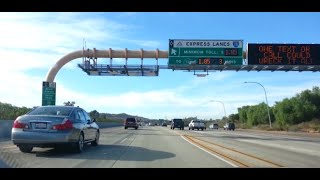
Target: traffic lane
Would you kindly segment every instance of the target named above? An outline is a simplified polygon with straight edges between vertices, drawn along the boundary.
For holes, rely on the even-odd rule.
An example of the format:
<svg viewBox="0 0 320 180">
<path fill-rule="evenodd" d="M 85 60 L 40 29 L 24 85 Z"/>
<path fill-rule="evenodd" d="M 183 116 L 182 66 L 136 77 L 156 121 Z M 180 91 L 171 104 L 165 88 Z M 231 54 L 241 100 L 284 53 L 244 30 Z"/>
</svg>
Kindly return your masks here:
<svg viewBox="0 0 320 180">
<path fill-rule="evenodd" d="M 301 132 L 285 131 L 271 131 L 255 129 L 235 129 L 239 132 L 245 132 L 250 133 L 250 132 L 263 134 L 276 135 L 282 135 L 294 137 L 314 137 L 318 138 L 320 137 L 320 133 L 312 132 Z"/>
<path fill-rule="evenodd" d="M 320 142 L 320 134 L 316 133 L 303 133 L 285 132 L 267 132 L 250 130 L 242 129 L 238 129 L 240 130 L 236 130 L 235 133 L 241 135 L 241 134 L 246 135 L 257 135 L 267 137 L 289 140 L 293 140 L 311 142 Z"/>
<path fill-rule="evenodd" d="M 310 143 L 319 144 L 320 142 L 320 136 L 318 137 L 313 137 L 301 135 L 297 134 L 298 135 L 277 134 L 267 133 L 256 131 L 258 132 L 252 131 L 236 131 L 238 130 L 232 131 L 227 131 L 222 129 L 216 130 L 208 129 L 205 131 L 214 132 L 212 133 L 218 132 L 222 134 L 229 134 L 232 132 L 233 136 L 234 135 L 251 138 L 256 138 L 270 140 L 278 140 L 302 142 L 306 142 Z M 198 131 L 193 131 L 196 132 Z"/>
<path fill-rule="evenodd" d="M 47 148 L 35 148 L 34 152 L 29 154 L 21 153 L 18 148 L 14 146 L 11 142 L 6 142 L 6 145 L 2 144 L 2 145 L 1 154 L 9 163 L 13 167 L 84 167 L 114 167 L 115 162 L 119 161 L 120 157 L 125 161 L 137 162 L 138 161 L 155 161 L 159 159 L 169 158 L 175 155 L 166 151 L 161 151 L 149 149 L 143 147 L 131 145 L 131 144 L 139 133 L 146 134 L 157 130 L 139 128 L 138 130 L 130 129 L 125 130 L 123 128 L 114 128 L 113 131 L 101 130 L 101 134 L 100 145 L 97 147 L 86 146 L 84 152 L 80 154 L 76 154 L 65 150 L 66 149 L 59 150 Z M 148 156 L 131 156 L 121 157 L 126 151 L 143 152 L 143 154 L 148 154 Z M 14 158 L 15 162 L 11 162 Z"/>
<path fill-rule="evenodd" d="M 292 136 L 263 133 L 257 132 L 258 133 L 251 132 L 221 131 L 217 131 L 226 136 L 227 138 L 229 135 L 233 135 L 229 138 L 235 138 L 232 136 L 242 137 L 243 141 L 251 142 L 253 143 L 260 144 L 262 143 L 258 140 L 264 140 L 264 142 L 270 142 L 266 144 L 264 145 L 272 146 L 285 149 L 308 154 L 318 156 L 320 155 L 317 152 L 320 147 L 320 139 L 315 137 L 297 136 Z"/>
<path fill-rule="evenodd" d="M 121 129 L 118 134 L 124 135 L 123 139 L 116 142 L 119 144 L 108 145 L 104 148 L 102 143 L 100 146 L 102 151 L 108 151 L 102 156 L 96 156 L 99 158 L 95 161 L 91 160 L 81 164 L 75 167 L 99 167 L 106 168 L 119 167 L 119 163 L 121 168 L 128 167 L 126 163 L 121 163 L 122 161 L 136 164 L 140 162 L 145 162 L 145 164 L 148 164 L 149 162 L 156 161 L 163 159 L 167 159 L 175 156 L 174 154 L 166 150 L 162 151 L 157 149 L 153 149 L 142 146 L 138 146 L 133 142 L 137 141 L 137 137 L 146 134 L 153 134 L 159 130 L 144 127 L 140 127 L 137 130 L 129 128 L 125 130 Z M 96 148 L 92 154 L 99 154 L 102 152 L 97 149 Z M 141 155 L 131 155 L 127 156 L 127 154 L 135 154 L 137 153 Z M 106 163 L 112 159 L 112 164 Z M 148 165 L 144 166 L 144 167 L 148 167 Z"/>
<path fill-rule="evenodd" d="M 259 135 L 259 134 L 252 136 L 252 134 L 246 135 L 242 132 L 240 136 L 238 132 L 232 131 L 215 130 L 213 131 L 186 131 L 183 133 L 214 143 L 231 148 L 257 156 L 266 159 L 271 160 L 287 167 L 320 167 L 320 157 L 319 153 L 320 147 L 320 143 L 316 143 L 313 141 L 297 141 L 297 139 L 291 140 L 287 138 L 282 139 L 278 137 L 274 138 L 269 136 Z"/>
<path fill-rule="evenodd" d="M 1 142 L 0 147 L 0 158 L 5 162 L 11 167 L 81 167 L 85 164 L 92 164 L 92 167 L 99 167 L 101 164 L 101 162 L 97 162 L 103 160 L 103 167 L 111 167 L 117 159 L 116 159 L 126 146 L 124 139 L 129 138 L 136 132 L 134 131 L 129 131 L 125 133 L 122 133 L 123 129 L 122 127 L 115 128 L 101 129 L 100 141 L 100 145 L 97 147 L 91 147 L 90 145 L 86 145 L 83 153 L 79 154 L 73 152 L 67 149 L 38 148 L 34 148 L 33 153 L 24 153 L 20 152 L 18 148 L 9 141 Z"/>
<path fill-rule="evenodd" d="M 120 158 L 113 167 L 118 168 L 146 168 L 187 168 L 220 167 L 233 167 L 233 166 L 217 158 L 193 145 L 188 142 L 181 137 L 177 132 L 178 130 L 172 130 L 168 127 L 151 126 L 147 127 L 143 127 L 134 138 L 129 148 Z M 134 157 L 140 160 L 129 160 Z M 131 147 L 144 147 L 140 149 L 134 148 Z M 163 152 L 166 152 L 170 154 L 163 155 Z M 151 151 L 145 151 L 145 149 L 149 149 Z"/>
</svg>

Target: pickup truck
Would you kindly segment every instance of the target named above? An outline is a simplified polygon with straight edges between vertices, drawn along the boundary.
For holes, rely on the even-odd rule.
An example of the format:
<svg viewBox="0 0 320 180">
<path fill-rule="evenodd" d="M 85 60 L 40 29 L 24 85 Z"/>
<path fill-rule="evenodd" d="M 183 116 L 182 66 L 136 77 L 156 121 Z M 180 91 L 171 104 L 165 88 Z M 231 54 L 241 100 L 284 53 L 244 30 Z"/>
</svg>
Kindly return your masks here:
<svg viewBox="0 0 320 180">
<path fill-rule="evenodd" d="M 189 131 L 190 129 L 194 130 L 195 129 L 200 130 L 201 128 L 202 132 L 205 128 L 206 129 L 205 123 L 199 120 L 192 120 L 189 124 Z"/>
</svg>

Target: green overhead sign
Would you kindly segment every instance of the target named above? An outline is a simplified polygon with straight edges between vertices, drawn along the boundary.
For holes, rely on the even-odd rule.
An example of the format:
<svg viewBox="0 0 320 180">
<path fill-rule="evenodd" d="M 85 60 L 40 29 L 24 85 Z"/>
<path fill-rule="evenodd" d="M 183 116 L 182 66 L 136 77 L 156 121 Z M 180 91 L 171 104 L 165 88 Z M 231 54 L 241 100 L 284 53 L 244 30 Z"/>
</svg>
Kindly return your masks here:
<svg viewBox="0 0 320 180">
<path fill-rule="evenodd" d="M 56 99 L 56 83 L 54 82 L 50 83 L 52 82 L 43 82 L 42 87 L 42 106 L 51 105 L 55 105 Z"/>
<path fill-rule="evenodd" d="M 243 65 L 243 40 L 169 40 L 169 56 L 168 54 L 169 59 L 168 63 L 169 67 L 172 66 L 187 66 L 194 65 L 198 66 L 209 65 Z"/>
</svg>

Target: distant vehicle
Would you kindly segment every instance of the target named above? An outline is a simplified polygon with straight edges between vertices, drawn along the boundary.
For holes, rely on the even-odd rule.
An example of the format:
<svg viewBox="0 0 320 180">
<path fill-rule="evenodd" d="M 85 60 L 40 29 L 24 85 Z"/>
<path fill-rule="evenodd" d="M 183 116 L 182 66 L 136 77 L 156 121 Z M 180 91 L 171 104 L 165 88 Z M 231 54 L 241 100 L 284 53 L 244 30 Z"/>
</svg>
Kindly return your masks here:
<svg viewBox="0 0 320 180">
<path fill-rule="evenodd" d="M 167 127 L 167 124 L 166 123 L 162 123 L 162 126 Z"/>
<path fill-rule="evenodd" d="M 184 123 L 182 119 L 173 119 L 171 122 L 171 129 L 175 130 L 173 129 L 178 128 L 181 130 L 184 130 Z"/>
<path fill-rule="evenodd" d="M 96 123 L 95 119 L 91 119 L 87 112 L 80 107 L 68 106 L 39 106 L 24 115 L 18 117 L 13 124 L 11 136 L 12 142 L 19 147 L 20 151 L 26 153 L 30 153 L 34 147 L 42 147 L 40 148 L 52 147 L 56 148 L 65 145 L 72 147 L 74 151 L 81 153 L 83 151 L 85 143 L 91 143 L 92 146 L 97 146 L 99 143 L 99 138 L 100 134 L 99 127 Z"/>
<path fill-rule="evenodd" d="M 195 129 L 200 130 L 201 128 L 202 132 L 205 128 L 206 129 L 205 123 L 203 121 L 197 120 L 191 120 L 191 122 L 189 124 L 189 131 L 190 129 L 194 130 Z"/>
<path fill-rule="evenodd" d="M 225 129 L 223 130 L 233 130 L 234 132 L 235 128 L 235 124 L 230 122 L 231 123 L 226 123 L 223 128 Z"/>
<path fill-rule="evenodd" d="M 130 127 L 131 128 L 135 128 L 137 130 L 139 126 L 139 124 L 136 119 L 132 117 L 128 117 L 128 119 L 127 117 L 124 123 L 124 128 L 127 129 Z"/>
<path fill-rule="evenodd" d="M 216 123 L 212 124 L 208 127 L 211 129 L 219 129 L 219 125 Z"/>
</svg>

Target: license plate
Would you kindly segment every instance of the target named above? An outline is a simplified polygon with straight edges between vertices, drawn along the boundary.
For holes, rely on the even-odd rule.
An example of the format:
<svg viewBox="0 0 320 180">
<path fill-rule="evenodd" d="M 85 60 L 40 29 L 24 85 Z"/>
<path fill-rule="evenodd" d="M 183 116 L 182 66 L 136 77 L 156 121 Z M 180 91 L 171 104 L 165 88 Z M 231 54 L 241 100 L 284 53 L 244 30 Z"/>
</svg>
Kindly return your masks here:
<svg viewBox="0 0 320 180">
<path fill-rule="evenodd" d="M 45 123 L 35 123 L 35 128 L 38 129 L 46 129 L 47 128 L 47 124 Z"/>
</svg>

